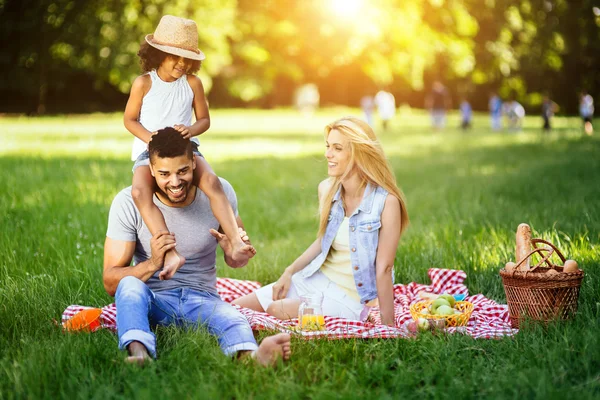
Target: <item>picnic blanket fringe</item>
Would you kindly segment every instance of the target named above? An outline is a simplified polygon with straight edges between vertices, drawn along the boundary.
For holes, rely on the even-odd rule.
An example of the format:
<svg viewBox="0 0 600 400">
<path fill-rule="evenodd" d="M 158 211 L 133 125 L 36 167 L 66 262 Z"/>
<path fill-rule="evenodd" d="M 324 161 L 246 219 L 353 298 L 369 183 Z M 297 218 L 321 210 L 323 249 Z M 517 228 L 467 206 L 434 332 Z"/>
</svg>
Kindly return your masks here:
<svg viewBox="0 0 600 400">
<path fill-rule="evenodd" d="M 516 334 L 519 330 L 511 328 L 507 305 L 497 303 L 480 294 L 469 296 L 468 289 L 463 283 L 466 278 L 466 272 L 459 270 L 432 268 L 427 271 L 432 284 L 428 285 L 412 282 L 406 285 L 398 284 L 394 285 L 396 327 L 382 326 L 378 307 L 373 308 L 366 322 L 333 317 L 325 317 L 326 331 L 312 332 L 304 332 L 296 329 L 297 320 L 283 321 L 263 312 L 259 312 L 234 305 L 246 318 L 253 330 L 274 330 L 302 336 L 306 338 L 328 338 L 333 339 L 356 338 L 394 338 L 411 336 L 404 324 L 412 319 L 409 310 L 411 304 L 420 301 L 419 292 L 436 293 L 463 294 L 467 296 L 466 300 L 474 304 L 474 310 L 466 327 L 448 328 L 447 333 L 460 333 L 476 338 L 499 338 Z M 226 278 L 217 278 L 217 289 L 220 296 L 225 302 L 231 302 L 237 298 L 250 293 L 261 287 L 259 282 Z M 116 331 L 116 307 L 114 303 L 101 308 L 99 329 L 103 328 Z M 71 305 L 65 309 L 62 315 L 63 324 L 81 311 L 92 307 L 77 305 Z"/>
</svg>

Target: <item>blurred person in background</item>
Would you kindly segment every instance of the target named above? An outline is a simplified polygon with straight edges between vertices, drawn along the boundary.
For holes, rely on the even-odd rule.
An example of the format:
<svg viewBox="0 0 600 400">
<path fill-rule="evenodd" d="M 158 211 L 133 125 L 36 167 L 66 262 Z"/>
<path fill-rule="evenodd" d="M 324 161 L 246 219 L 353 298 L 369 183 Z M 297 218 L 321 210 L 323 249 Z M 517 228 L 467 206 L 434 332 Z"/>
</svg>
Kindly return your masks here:
<svg viewBox="0 0 600 400">
<path fill-rule="evenodd" d="M 378 112 L 382 122 L 383 130 L 387 130 L 388 125 L 390 120 L 394 118 L 396 110 L 395 101 L 393 94 L 385 90 L 380 90 L 376 95 L 374 99 L 375 105 L 377 106 Z"/>
<path fill-rule="evenodd" d="M 525 116 L 525 111 L 523 106 L 518 102 L 516 100 L 514 96 L 511 96 L 508 101 L 503 104 L 503 112 L 506 118 L 507 124 L 507 128 L 512 131 L 516 132 L 522 130 L 522 122 Z"/>
<path fill-rule="evenodd" d="M 552 101 L 548 95 L 544 95 L 541 107 L 541 112 L 543 120 L 543 128 L 544 132 L 549 132 L 551 129 L 551 120 L 554 115 L 559 109 L 558 105 L 553 101 Z"/>
<path fill-rule="evenodd" d="M 461 120 L 461 127 L 463 130 L 467 130 L 471 127 L 472 117 L 472 108 L 468 100 L 464 97 L 461 100 L 460 106 Z"/>
<path fill-rule="evenodd" d="M 432 90 L 426 99 L 425 106 L 430 112 L 433 129 L 437 131 L 443 129 L 446 123 L 446 116 L 447 110 L 451 108 L 451 101 L 449 93 L 446 87 L 441 82 L 437 80 L 433 82 Z"/>
<path fill-rule="evenodd" d="M 488 106 L 490 114 L 490 121 L 492 130 L 496 131 L 500 130 L 502 125 L 501 122 L 503 103 L 499 96 L 495 92 L 490 93 Z"/>
<path fill-rule="evenodd" d="M 301 86 L 296 90 L 295 97 L 295 104 L 298 109 L 304 116 L 309 117 L 313 115 L 315 111 L 319 106 L 320 102 L 320 97 L 319 90 L 316 84 L 309 83 Z"/>
<path fill-rule="evenodd" d="M 587 91 L 582 91 L 580 96 L 579 109 L 580 115 L 583 120 L 584 124 L 584 130 L 587 135 L 592 135 L 593 131 L 593 125 L 592 125 L 594 110 L 594 101 L 591 95 L 586 92 Z"/>
<path fill-rule="evenodd" d="M 375 109 L 375 103 L 374 98 L 370 95 L 366 95 L 361 98 L 360 103 L 361 108 L 363 112 L 366 122 L 372 127 L 374 127 L 373 122 L 374 113 Z"/>
</svg>

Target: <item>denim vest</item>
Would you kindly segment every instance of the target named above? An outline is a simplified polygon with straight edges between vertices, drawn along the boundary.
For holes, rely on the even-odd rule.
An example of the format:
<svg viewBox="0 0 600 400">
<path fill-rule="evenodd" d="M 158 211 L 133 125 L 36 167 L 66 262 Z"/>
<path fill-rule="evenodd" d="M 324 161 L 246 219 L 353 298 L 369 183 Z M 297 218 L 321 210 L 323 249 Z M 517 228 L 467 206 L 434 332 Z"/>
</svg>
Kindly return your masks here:
<svg viewBox="0 0 600 400">
<path fill-rule="evenodd" d="M 376 270 L 375 266 L 379 235 L 381 224 L 381 215 L 388 192 L 382 187 L 372 187 L 369 183 L 365 189 L 361 203 L 349 219 L 349 241 L 351 264 L 355 283 L 362 303 L 364 304 L 377 297 L 376 276 Z M 308 264 L 300 273 L 302 277 L 308 278 L 321 268 L 328 255 L 334 239 L 345 216 L 341 200 L 341 187 L 334 196 L 326 230 L 321 242 L 321 253 Z"/>
</svg>

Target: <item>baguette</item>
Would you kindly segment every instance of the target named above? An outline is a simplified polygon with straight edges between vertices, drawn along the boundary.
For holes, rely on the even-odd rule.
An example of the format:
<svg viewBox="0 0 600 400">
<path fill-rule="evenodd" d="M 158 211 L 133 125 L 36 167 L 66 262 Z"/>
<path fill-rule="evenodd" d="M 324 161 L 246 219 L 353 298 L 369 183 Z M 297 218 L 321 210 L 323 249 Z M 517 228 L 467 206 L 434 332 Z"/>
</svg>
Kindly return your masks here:
<svg viewBox="0 0 600 400">
<path fill-rule="evenodd" d="M 528 224 L 523 223 L 518 226 L 516 233 L 516 251 L 515 255 L 516 263 L 517 264 L 529 254 L 531 250 L 531 229 Z M 530 269 L 530 260 L 528 259 L 518 266 L 517 271 L 526 271 Z"/>
</svg>

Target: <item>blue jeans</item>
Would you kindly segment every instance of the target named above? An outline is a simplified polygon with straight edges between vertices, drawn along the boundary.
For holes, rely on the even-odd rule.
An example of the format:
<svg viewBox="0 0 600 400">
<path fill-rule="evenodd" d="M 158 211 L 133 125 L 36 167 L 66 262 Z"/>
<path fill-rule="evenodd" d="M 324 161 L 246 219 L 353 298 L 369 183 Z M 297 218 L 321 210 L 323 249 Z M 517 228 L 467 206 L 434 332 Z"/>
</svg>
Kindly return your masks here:
<svg viewBox="0 0 600 400">
<path fill-rule="evenodd" d="M 156 338 L 149 326 L 164 325 L 174 325 L 183 327 L 194 328 L 205 326 L 211 334 L 215 335 L 222 350 L 227 355 L 233 355 L 240 351 L 251 351 L 258 348 L 257 344 L 250 326 L 245 318 L 231 305 L 221 300 L 217 294 L 184 288 L 153 292 L 142 280 L 128 275 L 119 282 L 115 296 L 117 311 L 117 327 L 119 339 L 119 348 L 124 349 L 133 341 L 137 341 L 143 344 L 152 356 L 156 358 Z"/>
</svg>

